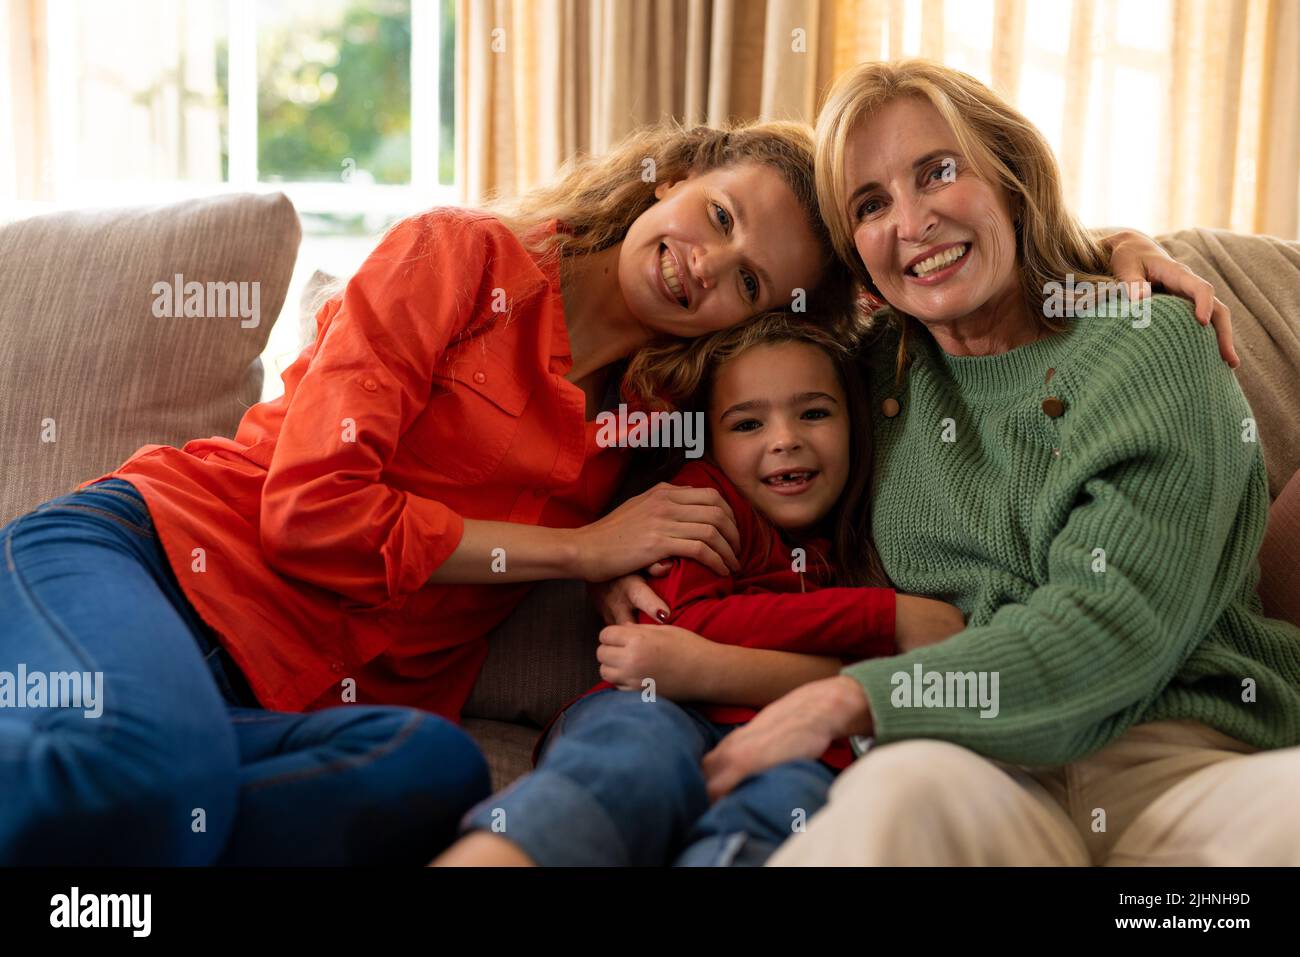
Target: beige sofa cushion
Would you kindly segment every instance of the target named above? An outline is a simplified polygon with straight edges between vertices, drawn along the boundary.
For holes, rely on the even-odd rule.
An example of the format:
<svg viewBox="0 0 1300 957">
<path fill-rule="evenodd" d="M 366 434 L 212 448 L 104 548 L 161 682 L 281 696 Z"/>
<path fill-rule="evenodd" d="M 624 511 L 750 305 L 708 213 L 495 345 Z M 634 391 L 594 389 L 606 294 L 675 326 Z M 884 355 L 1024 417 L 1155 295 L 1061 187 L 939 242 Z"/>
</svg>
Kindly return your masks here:
<svg viewBox="0 0 1300 957">
<path fill-rule="evenodd" d="M 1269 476 L 1270 495 L 1275 499 L 1300 466 L 1300 332 L 1300 242 L 1199 228 L 1181 231 L 1157 238 L 1173 257 L 1213 284 L 1217 295 L 1232 311 L 1235 345 L 1242 362 L 1235 374 L 1254 412 Z"/>
<path fill-rule="evenodd" d="M 523 722 L 539 727 L 568 702 L 600 681 L 596 652 L 601 620 L 587 597 L 584 582 L 557 580 L 538 583 L 513 613 L 488 636 L 488 657 L 462 714 L 467 717 Z"/>
<path fill-rule="evenodd" d="M 493 791 L 499 791 L 521 776 L 532 770 L 531 754 L 540 733 L 536 728 L 514 723 L 472 718 L 464 718 L 462 726 L 481 748 L 488 763 Z"/>
<path fill-rule="evenodd" d="M 346 283 L 337 277 L 317 269 L 307 280 L 299 297 L 299 338 L 298 347 L 300 351 L 315 340 L 317 331 L 316 316 L 323 305 L 337 293 L 342 292 Z"/>
<path fill-rule="evenodd" d="M 113 469 L 143 444 L 182 444 L 196 437 L 233 434 L 245 409 L 260 400 L 263 372 L 259 356 L 283 305 L 302 233 L 294 207 L 284 195 L 231 194 L 162 206 L 61 213 L 31 218 L 0 227 L 0 372 L 0 525 L 96 475 Z M 204 318 L 184 316 L 184 297 L 171 319 L 160 283 L 174 288 L 179 273 L 183 283 L 201 283 Z M 224 296 L 243 292 L 247 319 Z M 241 287 L 207 286 L 229 282 L 255 284 Z"/>
<path fill-rule="evenodd" d="M 1267 529 L 1259 555 L 1261 574 L 1258 590 L 1266 615 L 1300 625 L 1300 471 L 1297 471 L 1271 506 Z"/>
</svg>

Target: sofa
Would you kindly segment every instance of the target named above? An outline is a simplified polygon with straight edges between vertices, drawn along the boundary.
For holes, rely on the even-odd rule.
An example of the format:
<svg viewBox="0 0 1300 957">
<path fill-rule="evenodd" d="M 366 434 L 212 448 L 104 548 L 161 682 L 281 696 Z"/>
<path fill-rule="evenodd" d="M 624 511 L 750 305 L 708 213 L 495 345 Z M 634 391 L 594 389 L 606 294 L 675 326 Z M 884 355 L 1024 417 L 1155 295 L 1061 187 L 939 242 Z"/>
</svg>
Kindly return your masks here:
<svg viewBox="0 0 1300 957">
<path fill-rule="evenodd" d="M 225 194 L 164 206 L 57 213 L 0 225 L 0 525 L 110 469 L 147 442 L 181 445 L 193 437 L 233 434 L 245 409 L 260 398 L 264 370 L 259 359 L 275 321 L 298 322 L 304 348 L 315 332 L 314 311 L 329 277 L 317 273 L 288 319 L 282 315 L 301 237 L 300 219 L 282 194 Z M 1274 505 L 1262 558 L 1261 596 L 1269 613 L 1300 622 L 1300 351 L 1300 243 L 1195 228 L 1158 238 L 1176 258 L 1210 280 L 1233 313 L 1242 387 L 1256 414 Z M 598 680 L 595 651 L 600 623 L 580 582 L 543 582 L 490 637 L 487 661 L 463 714 L 463 725 L 483 747 L 498 789 L 526 771 L 539 730 L 554 711 Z M 157 282 L 179 276 L 186 282 L 258 283 L 261 321 L 159 315 Z"/>
</svg>

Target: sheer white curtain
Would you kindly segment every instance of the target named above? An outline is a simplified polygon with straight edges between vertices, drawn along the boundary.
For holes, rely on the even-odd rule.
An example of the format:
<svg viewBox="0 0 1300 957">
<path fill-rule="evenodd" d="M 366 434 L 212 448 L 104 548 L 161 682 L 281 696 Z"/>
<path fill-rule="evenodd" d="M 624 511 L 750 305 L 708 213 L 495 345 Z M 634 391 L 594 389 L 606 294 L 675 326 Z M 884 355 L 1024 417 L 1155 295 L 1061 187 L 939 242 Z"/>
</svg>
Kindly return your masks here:
<svg viewBox="0 0 1300 957">
<path fill-rule="evenodd" d="M 217 87 L 217 49 L 226 24 L 226 0 L 134 0 L 130 4 L 87 2 L 83 0 L 0 0 L 5 28 L 0 47 L 0 120 L 7 135 L 0 136 L 0 200 L 90 202 L 106 184 L 180 182 L 222 183 L 221 140 L 224 111 Z"/>
<path fill-rule="evenodd" d="M 1047 136 L 1056 151 L 1071 205 L 1089 225 L 1123 223 L 1155 232 L 1199 226 L 1300 237 L 1300 0 L 987 0 L 841 0 L 833 5 L 835 40 L 829 70 L 832 74 L 864 59 L 924 55 L 973 74 L 1013 101 Z"/>
<path fill-rule="evenodd" d="M 45 8 L 43 0 L 0 0 L 0 91 L 0 200 L 37 199 L 49 197 L 52 176 L 46 88 Z"/>
</svg>

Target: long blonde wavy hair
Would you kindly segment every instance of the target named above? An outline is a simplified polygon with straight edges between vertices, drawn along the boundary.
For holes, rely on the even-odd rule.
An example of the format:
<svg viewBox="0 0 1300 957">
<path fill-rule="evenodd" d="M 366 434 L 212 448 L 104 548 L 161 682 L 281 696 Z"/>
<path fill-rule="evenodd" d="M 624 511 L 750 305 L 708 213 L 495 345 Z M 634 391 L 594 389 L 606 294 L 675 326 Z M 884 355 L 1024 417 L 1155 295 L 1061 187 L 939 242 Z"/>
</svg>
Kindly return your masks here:
<svg viewBox="0 0 1300 957">
<path fill-rule="evenodd" d="M 1078 281 L 1107 281 L 1108 257 L 1098 241 L 1081 226 L 1065 205 L 1058 165 L 1045 138 L 1027 118 L 977 79 L 967 74 L 921 58 L 892 62 L 864 62 L 840 76 L 830 90 L 816 124 L 816 179 L 821 215 L 828 227 L 834 249 L 875 298 L 883 300 L 854 245 L 852 213 L 848 208 L 849 188 L 845 175 L 848 138 L 860 122 L 890 102 L 908 96 L 923 98 L 935 107 L 952 130 L 961 151 L 978 175 L 1008 192 L 1014 221 L 1021 288 L 1028 308 L 1049 331 L 1062 328 L 1048 319 L 1042 306 L 1048 282 L 1064 282 L 1068 272 Z M 918 320 L 891 308 L 883 314 L 900 330 L 895 373 L 900 380 L 907 363 L 909 338 L 924 328 Z"/>
<path fill-rule="evenodd" d="M 657 184 L 740 164 L 757 164 L 775 170 L 793 193 L 816 240 L 822 248 L 823 278 L 816 289 L 806 291 L 805 308 L 838 324 L 852 325 L 858 318 L 853 275 L 837 254 L 820 214 L 814 173 L 813 134 L 809 125 L 783 121 L 737 123 L 721 128 L 698 126 L 690 128 L 672 120 L 638 129 L 603 154 L 579 154 L 569 160 L 552 183 L 538 186 L 517 197 L 491 197 L 484 208 L 496 216 L 539 256 L 564 257 L 600 251 L 623 240 L 633 222 L 657 201 L 654 192 Z M 568 228 L 540 240 L 529 237 L 536 227 L 555 218 Z"/>
<path fill-rule="evenodd" d="M 832 361 L 846 398 L 850 424 L 849 477 L 828 523 L 836 585 L 886 587 L 890 584 L 871 536 L 870 491 L 873 458 L 867 387 L 862 366 L 856 355 L 856 340 L 837 331 L 830 321 L 783 311 L 768 311 L 746 322 L 694 340 L 676 340 L 645 346 L 631 358 L 624 381 L 624 397 L 642 408 L 709 414 L 714 382 L 721 367 L 755 346 L 795 342 L 819 347 Z M 686 461 L 682 450 L 669 450 L 650 466 L 647 481 L 669 480 Z"/>
</svg>

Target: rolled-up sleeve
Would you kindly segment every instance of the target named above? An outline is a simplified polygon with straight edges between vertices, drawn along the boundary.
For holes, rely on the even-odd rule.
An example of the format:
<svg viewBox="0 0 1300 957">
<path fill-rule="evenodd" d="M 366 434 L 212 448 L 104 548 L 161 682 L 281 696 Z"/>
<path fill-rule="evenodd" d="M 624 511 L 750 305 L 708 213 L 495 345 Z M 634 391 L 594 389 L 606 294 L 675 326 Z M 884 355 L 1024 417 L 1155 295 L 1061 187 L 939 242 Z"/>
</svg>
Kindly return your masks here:
<svg viewBox="0 0 1300 957">
<path fill-rule="evenodd" d="M 691 630 L 716 642 L 752 648 L 841 657 L 848 660 L 896 654 L 894 627 L 896 594 L 892 589 L 832 587 L 805 592 L 774 593 L 755 590 L 736 592 L 734 578 L 720 575 L 692 559 L 677 559 L 667 576 L 649 582 L 672 611 L 667 623 Z M 641 623 L 656 624 L 642 611 Z"/>
<path fill-rule="evenodd" d="M 401 437 L 429 401 L 433 371 L 449 343 L 472 323 L 482 290 L 491 288 L 498 229 L 487 219 L 436 211 L 406 220 L 394 227 L 347 284 L 340 301 L 325 306 L 336 311 L 323 323 L 316 350 L 288 402 L 261 497 L 259 537 L 267 562 L 280 573 L 339 593 L 362 607 L 400 607 L 458 547 L 463 533 L 463 518 L 443 503 L 386 485 L 382 478 Z"/>
</svg>

